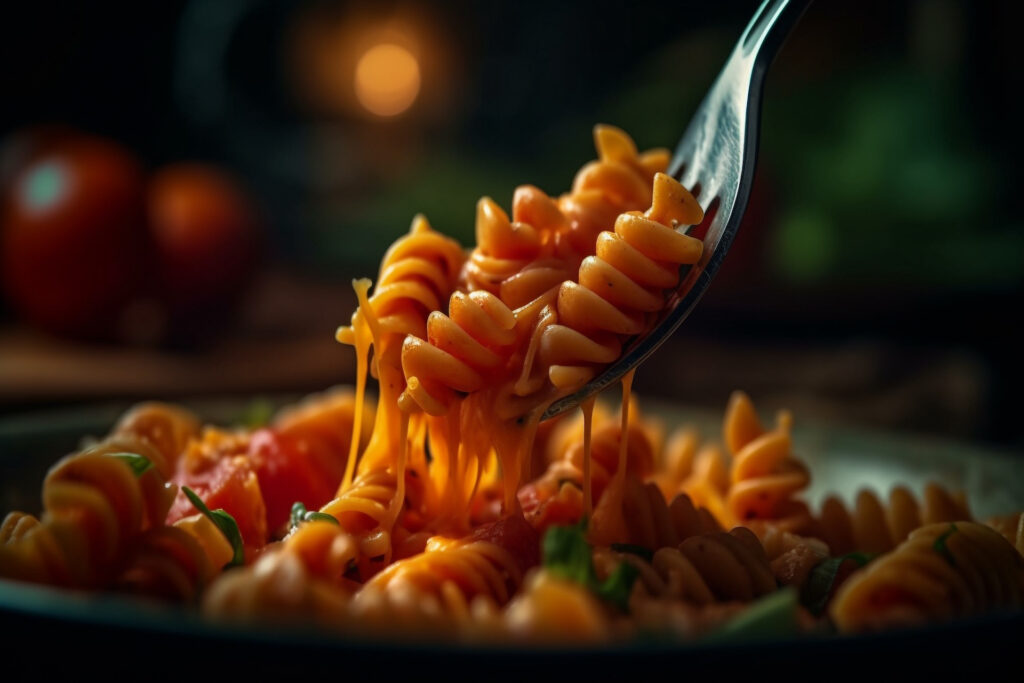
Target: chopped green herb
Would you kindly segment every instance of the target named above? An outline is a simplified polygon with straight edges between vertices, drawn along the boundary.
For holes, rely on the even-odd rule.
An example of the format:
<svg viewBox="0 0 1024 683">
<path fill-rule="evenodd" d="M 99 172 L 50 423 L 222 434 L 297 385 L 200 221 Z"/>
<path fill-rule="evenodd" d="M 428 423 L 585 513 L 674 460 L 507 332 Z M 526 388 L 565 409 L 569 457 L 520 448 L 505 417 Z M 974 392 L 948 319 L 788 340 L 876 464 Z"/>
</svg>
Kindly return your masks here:
<svg viewBox="0 0 1024 683">
<path fill-rule="evenodd" d="M 629 599 L 634 584 L 639 574 L 639 570 L 633 565 L 623 561 L 608 577 L 604 582 L 598 585 L 595 591 L 599 597 L 613 604 L 623 612 L 627 612 Z"/>
<path fill-rule="evenodd" d="M 329 514 L 317 511 L 308 511 L 304 517 L 304 521 L 321 521 L 333 523 L 335 525 L 340 526 L 339 522 L 336 518 Z"/>
<path fill-rule="evenodd" d="M 183 486 L 182 490 L 193 505 L 204 515 L 211 520 L 224 535 L 231 545 L 233 550 L 233 556 L 227 567 L 244 565 L 244 552 L 243 541 L 237 524 L 234 518 L 224 510 L 220 508 L 211 511 L 202 499 L 188 487 Z"/>
<path fill-rule="evenodd" d="M 548 529 L 543 539 L 542 547 L 543 565 L 555 574 L 563 578 L 591 587 L 597 582 L 591 554 L 591 549 L 585 538 L 587 520 L 583 519 L 579 524 L 571 526 L 554 526 Z"/>
<path fill-rule="evenodd" d="M 297 501 L 292 505 L 290 516 L 290 528 L 294 528 L 300 525 L 307 510 L 305 506 L 301 501 Z"/>
<path fill-rule="evenodd" d="M 959 531 L 955 523 L 951 523 L 949 529 L 939 536 L 935 541 L 933 545 L 933 549 L 944 557 L 952 566 L 956 567 L 956 561 L 954 556 L 949 549 L 947 543 L 949 538 Z"/>
<path fill-rule="evenodd" d="M 718 643 L 783 637 L 795 634 L 799 631 L 798 614 L 799 603 L 796 591 L 790 587 L 769 594 L 752 604 L 740 614 L 711 633 L 705 638 L 705 642 Z"/>
<path fill-rule="evenodd" d="M 653 560 L 653 551 L 645 547 L 633 544 L 623 543 L 611 543 L 611 549 L 617 552 L 633 554 L 638 556 L 649 562 Z"/>
<path fill-rule="evenodd" d="M 830 597 L 841 567 L 847 560 L 856 562 L 858 566 L 863 567 L 874 558 L 873 554 L 858 552 L 852 552 L 845 555 L 825 559 L 813 568 L 801 593 L 801 603 L 816 616 L 823 614 Z"/>
<path fill-rule="evenodd" d="M 236 422 L 239 426 L 252 430 L 258 429 L 265 426 L 270 420 L 274 411 L 274 406 L 272 402 L 265 398 L 256 398 L 249 402 L 243 410 Z"/>
<path fill-rule="evenodd" d="M 108 453 L 107 455 L 118 459 L 127 464 L 132 470 L 137 478 L 153 466 L 151 461 L 143 456 L 134 453 L 124 452 Z"/>
<path fill-rule="evenodd" d="M 587 520 L 583 519 L 578 525 L 551 527 L 545 534 L 542 545 L 543 565 L 550 571 L 560 577 L 583 585 L 602 599 L 608 601 L 625 612 L 628 608 L 628 599 L 639 571 L 629 563 L 621 563 L 604 582 L 599 581 L 593 563 L 591 548 L 586 539 Z"/>
<path fill-rule="evenodd" d="M 337 519 L 329 514 L 317 511 L 308 511 L 305 506 L 301 501 L 296 501 L 291 508 L 290 523 L 290 528 L 294 529 L 302 523 L 310 521 L 323 521 L 332 523 L 336 525 L 340 525 Z"/>
</svg>

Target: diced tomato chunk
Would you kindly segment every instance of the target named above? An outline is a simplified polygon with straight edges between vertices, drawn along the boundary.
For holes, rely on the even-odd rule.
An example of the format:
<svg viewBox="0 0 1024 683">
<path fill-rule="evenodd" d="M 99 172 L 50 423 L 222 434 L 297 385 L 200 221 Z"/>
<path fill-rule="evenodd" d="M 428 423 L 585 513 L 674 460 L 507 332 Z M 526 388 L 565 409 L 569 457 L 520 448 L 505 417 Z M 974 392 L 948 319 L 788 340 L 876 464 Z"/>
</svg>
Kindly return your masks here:
<svg viewBox="0 0 1024 683">
<path fill-rule="evenodd" d="M 524 501 L 524 490 L 520 492 L 520 497 L 526 518 L 538 534 L 542 535 L 550 526 L 561 526 L 575 524 L 579 522 L 583 515 L 583 506 L 582 491 L 570 482 L 564 482 L 556 494 L 545 497 L 537 496 L 527 493 Z"/>
<path fill-rule="evenodd" d="M 534 529 L 526 520 L 521 511 L 478 528 L 470 536 L 471 541 L 487 541 L 495 544 L 505 549 L 515 557 L 524 571 L 538 564 L 540 560 L 540 537 Z"/>
<path fill-rule="evenodd" d="M 238 525 L 248 555 L 265 545 L 268 539 L 266 509 L 256 474 L 250 465 L 248 458 L 229 451 L 211 454 L 209 448 L 197 447 L 188 449 L 179 462 L 172 481 L 180 486 L 187 486 L 197 494 L 211 510 L 222 508 L 232 516 Z M 180 490 L 167 516 L 168 525 L 198 511 Z"/>
<path fill-rule="evenodd" d="M 270 529 L 275 530 L 287 523 L 292 505 L 299 500 L 310 510 L 316 510 L 331 500 L 342 480 L 347 453 L 338 453 L 339 448 L 330 447 L 321 440 L 298 433 L 279 433 L 269 429 L 262 429 L 253 433 L 250 443 L 249 456 L 253 470 L 256 472 L 267 511 L 267 521 Z"/>
</svg>

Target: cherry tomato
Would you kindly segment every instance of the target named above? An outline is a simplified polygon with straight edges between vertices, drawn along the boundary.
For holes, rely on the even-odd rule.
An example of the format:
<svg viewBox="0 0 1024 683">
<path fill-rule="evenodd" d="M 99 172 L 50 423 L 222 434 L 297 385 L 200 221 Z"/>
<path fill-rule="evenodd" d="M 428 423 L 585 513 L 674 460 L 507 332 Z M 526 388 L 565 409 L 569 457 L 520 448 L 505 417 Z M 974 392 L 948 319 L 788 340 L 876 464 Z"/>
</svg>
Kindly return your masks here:
<svg viewBox="0 0 1024 683">
<path fill-rule="evenodd" d="M 32 126 L 14 131 L 0 142 L 0 186 L 5 194 L 15 176 L 29 164 L 44 154 L 58 149 L 61 143 L 72 138 L 81 137 L 81 133 L 67 126 L 48 124 Z"/>
<path fill-rule="evenodd" d="M 112 142 L 93 137 L 68 134 L 33 147 L 24 155 L 25 165 L 12 173 L 5 193 L 0 224 L 0 283 L 13 308 L 29 321 L 46 330 L 83 337 L 113 337 L 119 315 L 138 290 L 146 269 L 146 232 L 144 228 L 144 180 L 139 164 L 129 152 Z"/>
<path fill-rule="evenodd" d="M 172 323 L 191 323 L 218 318 L 236 301 L 247 283 L 254 265 L 259 234 L 255 212 L 245 195 L 230 177 L 211 166 L 195 163 L 182 163 L 164 167 L 152 176 L 148 197 L 149 226 L 156 253 L 158 286 L 160 297 L 168 307 Z"/>
</svg>

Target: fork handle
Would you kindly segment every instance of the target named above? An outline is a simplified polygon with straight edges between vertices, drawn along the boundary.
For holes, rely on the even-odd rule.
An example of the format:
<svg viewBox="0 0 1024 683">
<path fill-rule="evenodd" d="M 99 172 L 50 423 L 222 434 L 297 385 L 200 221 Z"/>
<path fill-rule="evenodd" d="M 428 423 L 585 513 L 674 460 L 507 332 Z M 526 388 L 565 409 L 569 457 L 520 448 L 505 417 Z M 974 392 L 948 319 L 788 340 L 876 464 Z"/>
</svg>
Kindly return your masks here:
<svg viewBox="0 0 1024 683">
<path fill-rule="evenodd" d="M 778 52 L 782 44 L 809 5 L 813 0 L 764 0 L 741 37 L 738 46 L 746 57 L 753 56 L 755 67 L 763 70 L 767 68 Z"/>
</svg>

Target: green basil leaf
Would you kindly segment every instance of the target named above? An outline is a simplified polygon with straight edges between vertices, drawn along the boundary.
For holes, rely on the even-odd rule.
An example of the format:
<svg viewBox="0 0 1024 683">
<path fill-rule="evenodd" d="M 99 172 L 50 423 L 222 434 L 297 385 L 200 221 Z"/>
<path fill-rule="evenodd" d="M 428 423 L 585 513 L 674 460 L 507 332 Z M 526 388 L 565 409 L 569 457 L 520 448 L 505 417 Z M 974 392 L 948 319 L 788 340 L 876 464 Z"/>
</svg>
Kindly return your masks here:
<svg viewBox="0 0 1024 683">
<path fill-rule="evenodd" d="M 651 562 L 653 559 L 654 551 L 639 545 L 624 543 L 611 543 L 611 549 L 617 552 L 623 553 L 627 553 L 639 556 L 647 562 Z"/>
<path fill-rule="evenodd" d="M 622 562 L 595 591 L 599 597 L 613 604 L 624 612 L 628 612 L 629 598 L 634 584 L 639 575 L 639 570 L 633 565 L 627 562 Z"/>
<path fill-rule="evenodd" d="M 153 466 L 151 461 L 143 456 L 134 453 L 124 452 L 108 453 L 107 455 L 118 459 L 127 464 L 132 470 L 136 477 L 140 476 Z"/>
<path fill-rule="evenodd" d="M 339 522 L 336 518 L 329 514 L 317 511 L 309 511 L 304 515 L 303 520 L 306 521 L 322 521 L 331 523 L 337 526 L 341 526 Z"/>
<path fill-rule="evenodd" d="M 293 529 L 301 524 L 305 515 L 307 514 L 307 510 L 305 506 L 301 501 L 297 501 L 292 505 L 290 516 L 290 528 Z"/>
<path fill-rule="evenodd" d="M 933 544 L 933 549 L 947 560 L 951 566 L 956 566 L 956 561 L 954 556 L 949 549 L 947 543 L 948 539 L 954 534 L 959 531 L 955 523 L 951 523 L 950 528 L 938 537 Z"/>
<path fill-rule="evenodd" d="M 553 526 L 548 529 L 542 541 L 542 565 L 553 573 L 561 577 L 592 588 L 596 582 L 596 575 L 593 565 L 590 546 L 585 539 L 586 520 L 582 520 L 579 525 L 567 526 Z"/>
<path fill-rule="evenodd" d="M 751 604 L 741 613 L 705 637 L 703 641 L 715 643 L 764 639 L 772 639 L 796 634 L 799 630 L 798 613 L 799 603 L 796 591 L 791 588 L 786 588 L 770 594 Z"/>
<path fill-rule="evenodd" d="M 182 490 L 191 503 L 205 516 L 211 520 L 222 533 L 231 545 L 233 550 L 233 556 L 227 567 L 240 566 L 244 564 L 244 549 L 243 540 L 236 521 L 229 513 L 220 508 L 211 511 L 202 499 L 193 491 L 189 487 L 183 486 Z"/>
<path fill-rule="evenodd" d="M 294 529 L 304 522 L 313 521 L 323 521 L 335 524 L 340 526 L 339 522 L 336 518 L 329 514 L 317 511 L 309 511 L 301 501 L 296 501 L 291 508 L 290 523 L 290 529 Z"/>
<path fill-rule="evenodd" d="M 871 553 L 852 552 L 845 555 L 827 558 L 816 565 L 811 571 L 801 593 L 801 602 L 814 616 L 819 616 L 824 612 L 840 569 L 847 560 L 856 562 L 862 568 L 876 556 Z"/>
<path fill-rule="evenodd" d="M 568 526 L 555 526 L 548 529 L 542 541 L 542 565 L 558 577 L 580 584 L 602 599 L 611 603 L 623 611 L 628 611 L 628 600 L 633 585 L 640 572 L 632 564 L 622 562 L 604 582 L 599 581 L 593 564 L 592 549 L 586 538 L 588 521 L 584 518 L 579 524 Z"/>
</svg>

